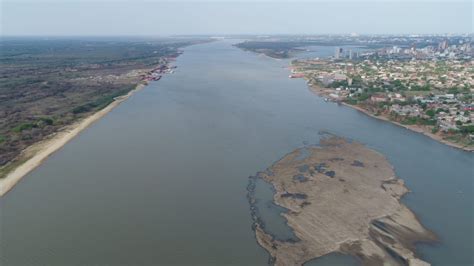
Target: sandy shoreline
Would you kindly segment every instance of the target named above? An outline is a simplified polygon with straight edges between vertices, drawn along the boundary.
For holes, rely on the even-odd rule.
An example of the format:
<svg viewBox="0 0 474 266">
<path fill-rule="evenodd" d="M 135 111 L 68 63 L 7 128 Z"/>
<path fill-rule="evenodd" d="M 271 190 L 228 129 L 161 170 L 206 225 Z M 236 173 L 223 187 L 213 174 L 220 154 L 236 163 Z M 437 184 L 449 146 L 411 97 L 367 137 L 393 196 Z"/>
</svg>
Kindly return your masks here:
<svg viewBox="0 0 474 266">
<path fill-rule="evenodd" d="M 49 137 L 28 147 L 19 155 L 19 159 L 27 157 L 26 161 L 7 174 L 5 178 L 0 178 L 0 197 L 4 195 L 9 191 L 26 175 L 37 167 L 52 154 L 57 151 L 81 132 L 97 121 L 123 102 L 139 90 L 143 89 L 147 85 L 139 84 L 127 94 L 122 96 L 117 97 L 114 101 L 104 108 L 81 120 L 71 125 L 65 127 L 61 130 L 53 134 Z"/>
<path fill-rule="evenodd" d="M 351 105 L 343 102 L 340 103 L 343 105 L 352 108 L 365 114 L 373 118 L 391 123 L 409 130 L 422 134 L 435 140 L 446 145 L 463 150 L 469 152 L 474 152 L 474 147 L 468 147 L 454 143 L 444 140 L 441 136 L 428 132 L 419 126 L 415 125 L 405 125 L 391 120 L 386 117 L 382 116 L 377 116 L 362 108 L 358 106 Z M 318 96 L 323 96 L 325 95 L 322 88 L 317 87 L 308 85 L 309 90 Z"/>
<path fill-rule="evenodd" d="M 430 265 L 417 256 L 415 242 L 435 243 L 438 239 L 435 234 L 423 226 L 414 213 L 399 200 L 409 191 L 403 181 L 396 176 L 393 167 L 381 153 L 369 149 L 357 142 L 351 142 L 333 135 L 326 135 L 320 142 L 320 146 L 311 146 L 294 150 L 265 170 L 252 177 L 247 189 L 254 229 L 257 241 L 271 255 L 270 264 L 277 265 L 303 265 L 308 261 L 334 252 L 338 252 L 355 257 L 364 265 Z M 274 190 L 273 200 L 275 204 L 284 207 L 287 211 L 280 214 L 286 219 L 286 223 L 297 239 L 280 240 L 267 231 L 255 205 L 254 182 L 258 179 L 264 180 L 273 186 Z"/>
</svg>

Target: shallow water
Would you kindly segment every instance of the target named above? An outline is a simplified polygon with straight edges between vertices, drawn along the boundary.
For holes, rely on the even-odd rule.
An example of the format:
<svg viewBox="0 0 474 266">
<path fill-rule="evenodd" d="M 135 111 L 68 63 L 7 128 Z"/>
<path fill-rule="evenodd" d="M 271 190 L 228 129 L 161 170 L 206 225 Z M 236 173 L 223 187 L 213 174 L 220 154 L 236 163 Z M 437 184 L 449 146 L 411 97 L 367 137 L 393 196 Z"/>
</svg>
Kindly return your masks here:
<svg viewBox="0 0 474 266">
<path fill-rule="evenodd" d="M 298 239 L 295 235 L 292 230 L 290 230 L 286 223 L 286 219 L 283 218 L 280 214 L 287 211 L 287 209 L 275 204 L 273 200 L 274 190 L 272 185 L 260 178 L 255 180 L 255 190 L 253 196 L 256 201 L 253 205 L 257 210 L 256 216 L 261 219 L 264 230 L 274 236 L 276 239 L 284 241 L 297 241 Z"/>
<path fill-rule="evenodd" d="M 361 265 L 361 263 L 353 257 L 339 253 L 332 253 L 325 256 L 315 259 L 312 260 L 304 264 L 304 266 L 357 266 Z"/>
<path fill-rule="evenodd" d="M 103 264 L 154 265 L 158 264 L 203 265 L 265 265 L 269 256 L 255 241 L 246 194 L 248 177 L 265 169 L 287 153 L 306 144 L 318 144 L 320 130 L 324 130 L 359 141 L 385 154 L 412 192 L 403 201 L 417 213 L 423 224 L 437 233 L 441 240 L 440 245 L 419 245 L 420 256 L 435 265 L 473 265 L 473 155 L 438 143 L 417 133 L 371 118 L 349 108 L 326 102 L 309 92 L 302 79 L 288 79 L 287 60 L 276 60 L 242 51 L 232 46 L 230 40 L 188 47 L 177 61 L 178 70 L 139 92 L 81 134 L 25 178 L 1 200 L 1 244 L 0 265 L 68 265 Z M 324 265 L 332 265 L 330 256 L 324 259 Z"/>
<path fill-rule="evenodd" d="M 330 56 L 335 56 L 336 48 L 343 48 L 343 53 L 339 56 L 344 57 L 348 57 L 351 50 L 354 58 L 356 58 L 358 53 L 362 53 L 368 50 L 368 48 L 357 46 L 353 46 L 343 45 L 341 46 L 311 46 L 303 47 L 304 52 L 299 52 L 294 54 L 295 58 L 301 59 L 310 58 L 324 58 Z"/>
</svg>

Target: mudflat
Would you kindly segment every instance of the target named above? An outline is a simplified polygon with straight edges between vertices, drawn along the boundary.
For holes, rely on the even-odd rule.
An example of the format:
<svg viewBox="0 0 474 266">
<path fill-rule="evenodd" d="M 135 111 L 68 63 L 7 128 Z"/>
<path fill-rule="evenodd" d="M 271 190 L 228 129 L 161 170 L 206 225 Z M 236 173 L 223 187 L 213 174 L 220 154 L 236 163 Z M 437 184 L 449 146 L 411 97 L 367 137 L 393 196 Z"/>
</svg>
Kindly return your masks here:
<svg viewBox="0 0 474 266">
<path fill-rule="evenodd" d="M 271 254 L 271 262 L 277 265 L 300 265 L 312 259 L 334 252 L 339 252 L 357 257 L 365 265 L 428 265 L 415 254 L 414 243 L 422 241 L 436 241 L 436 236 L 422 225 L 413 212 L 400 202 L 400 198 L 409 191 L 402 180 L 396 177 L 393 168 L 383 155 L 366 147 L 362 144 L 331 135 L 327 135 L 321 140 L 320 145 L 301 148 L 288 154 L 265 171 L 258 174 L 255 178 L 261 178 L 272 184 L 275 190 L 274 202 L 289 210 L 282 214 L 298 239 L 294 241 L 280 241 L 266 231 L 259 217 L 254 217 L 256 238 L 259 244 Z"/>
</svg>

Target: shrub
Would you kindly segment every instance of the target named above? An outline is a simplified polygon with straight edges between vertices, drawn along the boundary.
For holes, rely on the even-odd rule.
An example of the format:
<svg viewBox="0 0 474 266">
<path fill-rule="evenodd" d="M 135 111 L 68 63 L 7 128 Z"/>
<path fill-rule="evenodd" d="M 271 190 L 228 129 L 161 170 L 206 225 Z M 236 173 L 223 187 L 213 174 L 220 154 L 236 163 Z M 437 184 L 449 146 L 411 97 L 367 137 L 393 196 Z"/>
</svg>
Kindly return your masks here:
<svg viewBox="0 0 474 266">
<path fill-rule="evenodd" d="M 431 116 L 429 117 L 434 117 L 435 115 L 435 111 L 431 109 L 426 111 L 426 115 Z"/>
<path fill-rule="evenodd" d="M 54 121 L 53 119 L 47 117 L 43 117 L 39 119 L 39 122 L 41 122 L 45 124 L 46 125 L 53 125 Z"/>
<path fill-rule="evenodd" d="M 13 128 L 12 131 L 18 133 L 22 132 L 22 131 L 31 129 L 35 127 L 37 127 L 37 125 L 32 123 L 25 123 L 21 124 Z"/>
<path fill-rule="evenodd" d="M 461 129 L 460 129 L 462 133 L 470 133 L 468 134 L 474 133 L 474 125 L 469 125 L 461 127 Z"/>
<path fill-rule="evenodd" d="M 115 98 L 126 94 L 134 87 L 128 87 L 130 88 L 123 89 L 113 93 L 113 94 L 105 96 L 99 98 L 94 101 L 78 106 L 72 109 L 72 113 L 77 114 L 88 112 L 95 110 L 99 110 L 104 108 L 108 105 L 113 102 Z"/>
</svg>

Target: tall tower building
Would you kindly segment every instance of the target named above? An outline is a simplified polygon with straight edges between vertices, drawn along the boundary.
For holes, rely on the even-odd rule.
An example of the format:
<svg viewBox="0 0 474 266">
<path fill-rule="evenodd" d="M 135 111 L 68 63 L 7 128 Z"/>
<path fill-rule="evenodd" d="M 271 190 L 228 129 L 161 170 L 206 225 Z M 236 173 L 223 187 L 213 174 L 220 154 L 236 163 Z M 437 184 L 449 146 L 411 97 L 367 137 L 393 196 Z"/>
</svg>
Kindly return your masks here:
<svg viewBox="0 0 474 266">
<path fill-rule="evenodd" d="M 440 42 L 438 46 L 439 50 L 443 51 L 447 49 L 448 47 L 448 42 L 446 39 L 444 40 L 441 42 Z"/>
</svg>

